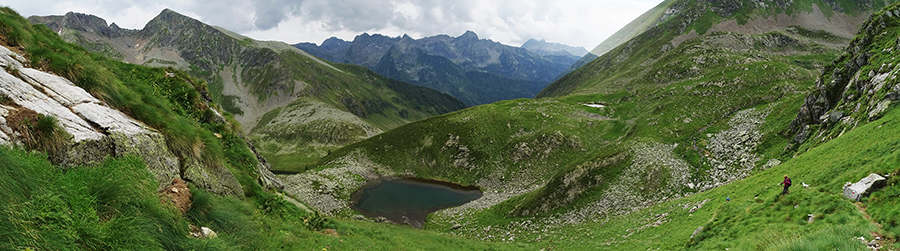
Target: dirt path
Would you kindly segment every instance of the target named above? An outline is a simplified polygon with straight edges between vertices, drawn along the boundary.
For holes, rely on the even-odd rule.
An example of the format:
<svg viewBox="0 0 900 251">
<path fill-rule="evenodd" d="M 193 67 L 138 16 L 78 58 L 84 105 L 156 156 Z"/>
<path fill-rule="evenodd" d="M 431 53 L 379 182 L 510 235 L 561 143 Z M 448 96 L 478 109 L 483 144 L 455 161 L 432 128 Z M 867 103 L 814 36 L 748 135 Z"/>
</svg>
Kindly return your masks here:
<svg viewBox="0 0 900 251">
<path fill-rule="evenodd" d="M 866 208 L 864 204 L 860 202 L 857 202 L 853 204 L 864 217 L 875 225 L 879 229 L 876 231 L 870 233 L 875 238 L 881 239 L 876 241 L 877 245 L 878 245 L 879 249 L 883 249 L 886 246 L 896 244 L 888 241 L 881 232 L 883 232 L 883 226 L 879 223 L 872 219 L 872 217 L 866 212 Z M 884 250 L 889 250 L 888 248 Z"/>
</svg>

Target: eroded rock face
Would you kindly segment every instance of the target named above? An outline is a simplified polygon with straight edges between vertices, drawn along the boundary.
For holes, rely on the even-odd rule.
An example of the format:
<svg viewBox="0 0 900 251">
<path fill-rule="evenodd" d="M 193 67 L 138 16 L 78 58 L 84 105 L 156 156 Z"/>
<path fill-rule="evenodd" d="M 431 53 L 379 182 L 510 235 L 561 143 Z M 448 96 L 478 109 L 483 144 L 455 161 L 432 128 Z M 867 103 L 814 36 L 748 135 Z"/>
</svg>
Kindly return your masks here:
<svg viewBox="0 0 900 251">
<path fill-rule="evenodd" d="M 900 74 L 900 64 L 878 58 L 883 55 L 887 55 L 900 48 L 900 39 L 892 43 L 880 44 L 875 41 L 899 18 L 892 13 L 900 11 L 895 7 L 879 15 L 876 15 L 864 23 L 856 38 L 851 42 L 846 51 L 833 65 L 827 66 L 816 82 L 816 89 L 806 97 L 796 117 L 790 125 L 790 131 L 794 136 L 794 144 L 801 144 L 810 139 L 818 139 L 822 141 L 835 137 L 829 133 L 822 134 L 831 128 L 836 128 L 842 124 L 854 128 L 862 121 L 872 121 L 880 118 L 889 106 L 900 98 L 900 87 L 895 80 Z M 816 126 L 820 129 L 811 129 L 810 126 Z"/>
<path fill-rule="evenodd" d="M 55 117 L 59 126 L 71 136 L 62 150 L 51 154 L 50 158 L 52 162 L 63 166 L 92 165 L 100 163 L 110 156 L 119 157 L 129 155 L 139 156 L 147 164 L 147 168 L 159 182 L 159 188 L 166 186 L 174 179 L 181 177 L 180 160 L 168 149 L 164 136 L 151 128 L 119 111 L 109 107 L 83 89 L 64 78 L 27 67 L 25 58 L 0 45 L 0 65 L 7 70 L 0 71 L 0 93 L 8 105 L 0 105 L 0 145 L 22 144 L 21 134 L 7 124 L 7 119 L 11 114 L 25 110 Z M 224 195 L 243 196 L 242 188 L 235 177 L 225 168 L 207 168 L 198 164 L 198 160 L 184 160 L 193 165 L 186 165 L 184 178 L 196 182 L 199 186 Z"/>
</svg>

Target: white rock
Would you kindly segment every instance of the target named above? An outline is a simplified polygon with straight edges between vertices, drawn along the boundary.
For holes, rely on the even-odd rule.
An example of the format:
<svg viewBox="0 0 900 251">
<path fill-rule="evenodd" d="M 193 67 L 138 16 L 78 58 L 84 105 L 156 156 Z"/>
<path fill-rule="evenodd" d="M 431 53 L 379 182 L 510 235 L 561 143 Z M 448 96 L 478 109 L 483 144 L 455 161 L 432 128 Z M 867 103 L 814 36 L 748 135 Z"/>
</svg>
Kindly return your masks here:
<svg viewBox="0 0 900 251">
<path fill-rule="evenodd" d="M 860 180 L 859 182 L 850 184 L 843 187 L 843 193 L 845 197 L 858 201 L 859 201 L 862 196 L 868 194 L 874 189 L 872 188 L 882 186 L 886 182 L 885 178 L 877 174 L 871 173 L 870 175 Z"/>
<path fill-rule="evenodd" d="M 12 101 L 21 106 L 41 114 L 55 116 L 58 122 L 66 131 L 74 136 L 75 142 L 80 142 L 86 140 L 99 140 L 105 136 L 96 130 L 86 121 L 74 113 L 68 108 L 62 105 L 36 89 L 29 84 L 16 77 L 11 75 L 5 71 L 0 71 L 0 92 L 9 97 Z"/>
<path fill-rule="evenodd" d="M 72 110 L 86 119 L 98 125 L 103 129 L 113 132 L 121 132 L 127 135 L 144 134 L 149 132 L 143 124 L 129 117 L 120 111 L 94 103 L 83 103 L 72 107 Z"/>
<path fill-rule="evenodd" d="M 0 66 L 5 67 L 12 65 L 16 69 L 23 68 L 22 62 L 25 62 L 25 58 L 18 54 L 11 51 L 5 47 L 0 46 L 0 60 Z"/>
<path fill-rule="evenodd" d="M 217 236 L 217 235 L 214 231 L 209 228 L 205 227 L 202 227 L 201 230 L 201 234 L 202 238 L 216 238 Z"/>
<path fill-rule="evenodd" d="M 67 79 L 30 68 L 24 68 L 19 70 L 22 78 L 34 87 L 41 90 L 49 96 L 64 106 L 69 107 L 82 103 L 99 103 L 101 102 L 83 89 L 75 85 Z"/>
</svg>

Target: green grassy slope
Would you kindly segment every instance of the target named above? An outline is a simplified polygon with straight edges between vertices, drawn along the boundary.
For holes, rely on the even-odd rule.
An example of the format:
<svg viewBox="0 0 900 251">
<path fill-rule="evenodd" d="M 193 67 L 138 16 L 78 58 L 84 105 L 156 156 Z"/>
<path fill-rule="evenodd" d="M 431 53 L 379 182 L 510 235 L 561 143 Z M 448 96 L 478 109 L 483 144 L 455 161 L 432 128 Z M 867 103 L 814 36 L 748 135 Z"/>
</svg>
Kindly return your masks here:
<svg viewBox="0 0 900 251">
<path fill-rule="evenodd" d="M 314 164 L 330 151 L 400 125 L 435 115 L 462 109 L 465 105 L 448 95 L 426 88 L 383 77 L 361 66 L 341 64 L 334 66 L 344 72 L 337 72 L 331 69 L 324 69 L 325 74 L 308 74 L 321 93 L 299 98 L 287 104 L 266 113 L 249 132 L 256 145 L 260 146 L 260 152 L 273 164 L 273 170 L 291 172 L 301 171 Z M 307 71 L 308 65 L 296 65 L 300 72 Z M 300 59 L 305 56 L 284 52 Z"/>
<path fill-rule="evenodd" d="M 138 158 L 111 159 L 98 166 L 77 168 L 64 172 L 62 168 L 50 164 L 44 155 L 0 147 L 0 164 L 4 167 L 0 176 L 0 192 L 4 199 L 0 204 L 0 249 L 9 250 L 324 250 L 344 250 L 355 249 L 378 250 L 510 250 L 533 249 L 529 244 L 486 243 L 399 226 L 329 219 L 302 211 L 274 194 L 259 191 L 250 199 L 241 200 L 216 196 L 195 187 L 190 188 L 193 195 L 193 206 L 184 216 L 176 208 L 160 201 L 154 180 Z M 215 239 L 197 239 L 189 237 L 189 225 L 209 227 L 218 233 Z M 339 235 L 327 235 L 332 231 Z"/>
<path fill-rule="evenodd" d="M 774 24 L 761 25 L 760 29 L 795 34 L 823 44 L 837 42 L 842 45 L 847 44 L 840 37 L 817 29 L 809 24 L 795 25 L 785 17 L 782 24 L 776 23 L 779 15 L 800 16 L 804 19 L 815 20 L 820 14 L 826 18 L 818 21 L 832 25 L 847 25 L 843 19 L 853 20 L 853 16 L 865 15 L 883 7 L 885 3 L 878 1 L 867 1 L 858 3 L 815 1 L 799 1 L 762 7 L 757 4 L 734 1 L 678 1 L 671 4 L 670 10 L 679 13 L 663 22 L 610 51 L 604 55 L 552 84 L 539 94 L 537 98 L 589 93 L 607 93 L 616 89 L 643 87 L 648 85 L 661 84 L 692 77 L 697 75 L 675 72 L 659 71 L 658 63 L 673 63 L 673 61 L 662 59 L 683 51 L 672 51 L 673 48 L 691 49 L 681 45 L 681 41 L 706 37 L 715 37 L 719 32 L 707 32 L 716 25 L 729 21 L 734 21 L 738 27 L 720 28 L 724 31 L 741 30 L 739 26 L 758 19 L 773 19 Z M 783 51 L 769 51 L 784 55 L 804 55 L 822 53 L 817 48 L 798 48 L 789 41 L 771 41 L 761 44 L 751 44 L 749 50 L 761 45 L 779 48 Z M 748 49 L 731 41 L 719 41 L 711 45 L 722 50 L 742 51 Z M 836 5 L 844 11 L 838 12 L 832 10 L 832 5 Z M 756 36 L 758 32 L 735 31 Z M 817 7 L 822 13 L 814 12 L 813 6 Z M 852 24 L 855 29 L 859 24 Z M 856 34 L 852 31 L 848 34 Z"/>
<path fill-rule="evenodd" d="M 238 199 L 219 196 L 190 185 L 194 200 L 191 209 L 184 215 L 162 201 L 163 197 L 156 190 L 156 181 L 146 170 L 139 158 L 129 157 L 110 159 L 99 165 L 66 169 L 51 164 L 44 153 L 17 148 L 0 147 L 0 194 L 4 198 L 0 203 L 0 250 L 288 250 L 357 249 L 390 250 L 451 249 L 503 250 L 534 249 L 526 244 L 513 245 L 481 242 L 398 226 L 330 219 L 300 209 L 284 200 L 274 191 L 265 191 L 257 181 L 256 160 L 234 127 L 209 122 L 208 106 L 198 100 L 205 87 L 203 81 L 190 78 L 174 69 L 152 68 L 115 62 L 59 39 L 54 32 L 42 25 L 31 25 L 11 9 L 3 7 L 0 11 L 0 42 L 17 50 L 23 50 L 35 66 L 66 76 L 113 106 L 163 132 L 174 151 L 191 151 L 201 155 L 204 161 L 230 169 L 241 182 L 246 197 Z M 188 237 L 189 225 L 210 227 L 219 234 L 215 239 L 196 239 Z M 163 77 L 167 71 L 176 73 L 176 78 Z"/>
<path fill-rule="evenodd" d="M 675 2 L 675 0 L 664 1 L 644 13 L 624 26 L 591 50 L 589 54 L 586 54 L 565 71 L 559 75 L 558 79 L 589 63 L 598 57 L 615 48 L 656 25 L 661 21 L 674 14 L 665 12 L 668 10 L 671 4 Z"/>
<path fill-rule="evenodd" d="M 612 217 L 602 223 L 588 223 L 559 229 L 555 236 L 573 236 L 568 242 L 554 242 L 561 249 L 597 249 L 630 250 L 636 249 L 691 250 L 729 249 L 748 250 L 864 250 L 865 246 L 853 237 L 863 237 L 871 241 L 876 235 L 890 238 L 881 244 L 897 249 L 898 223 L 895 218 L 898 214 L 897 183 L 898 148 L 900 125 L 894 122 L 900 119 L 900 110 L 893 109 L 880 119 L 858 128 L 770 169 L 743 180 L 705 192 L 663 203 L 623 216 Z M 856 182 L 870 173 L 891 174 L 888 186 L 857 203 L 843 197 L 842 188 L 845 182 Z M 795 184 L 788 195 L 782 197 L 780 183 L 782 175 L 789 175 Z M 689 238 L 696 228 L 703 226 L 703 231 L 693 238 Z M 700 209 L 690 213 L 691 208 L 708 200 Z M 815 215 L 814 223 L 808 223 L 808 214 Z M 808 189 L 803 188 L 802 183 L 810 184 Z M 652 225 L 661 219 L 659 226 Z"/>
</svg>

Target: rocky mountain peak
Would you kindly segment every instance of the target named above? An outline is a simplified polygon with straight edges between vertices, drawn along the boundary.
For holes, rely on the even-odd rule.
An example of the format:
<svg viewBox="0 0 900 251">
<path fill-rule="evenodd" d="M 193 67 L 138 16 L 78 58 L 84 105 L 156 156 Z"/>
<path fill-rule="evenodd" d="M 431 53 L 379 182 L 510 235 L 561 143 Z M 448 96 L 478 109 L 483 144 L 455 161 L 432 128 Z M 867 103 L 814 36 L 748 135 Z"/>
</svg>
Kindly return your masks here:
<svg viewBox="0 0 900 251">
<path fill-rule="evenodd" d="M 73 12 L 69 12 L 63 16 L 49 16 L 45 17 L 33 16 L 28 18 L 31 23 L 45 23 L 48 27 L 57 32 L 65 28 L 81 31 L 99 34 L 109 37 L 117 37 L 136 32 L 132 30 L 123 29 L 114 23 L 110 25 L 102 18 L 93 15 Z"/>
<path fill-rule="evenodd" d="M 157 47 L 174 49 L 180 52 L 180 57 L 189 62 L 194 62 L 194 64 L 202 69 L 211 70 L 219 64 L 230 64 L 236 51 L 240 48 L 238 42 L 227 34 L 214 27 L 169 9 L 165 9 L 157 16 L 146 24 L 144 28 L 137 33 L 137 37 L 150 41 L 140 49 L 147 50 Z"/>
<path fill-rule="evenodd" d="M 323 47 L 331 47 L 351 44 L 352 42 L 340 39 L 340 38 L 335 37 L 331 37 L 323 41 L 321 45 Z"/>
<path fill-rule="evenodd" d="M 465 33 L 455 39 L 458 41 L 475 41 L 479 40 L 479 38 L 476 33 L 470 30 L 467 30 Z"/>
<path fill-rule="evenodd" d="M 407 53 L 418 54 L 415 50 L 418 46 L 416 40 L 405 34 L 400 38 L 400 40 L 395 43 L 390 50 L 389 53 L 399 54 L 400 53 Z"/>
<path fill-rule="evenodd" d="M 182 28 L 201 26 L 207 26 L 199 21 L 169 9 L 164 9 L 161 13 L 147 23 L 143 30 L 144 31 L 152 30 L 156 30 L 164 28 Z"/>
<path fill-rule="evenodd" d="M 364 32 L 363 34 L 356 36 L 352 44 L 341 62 L 355 64 L 371 68 L 375 67 L 381 58 L 391 47 L 395 43 L 401 39 L 400 37 L 393 38 L 378 34 L 370 35 Z"/>
</svg>

